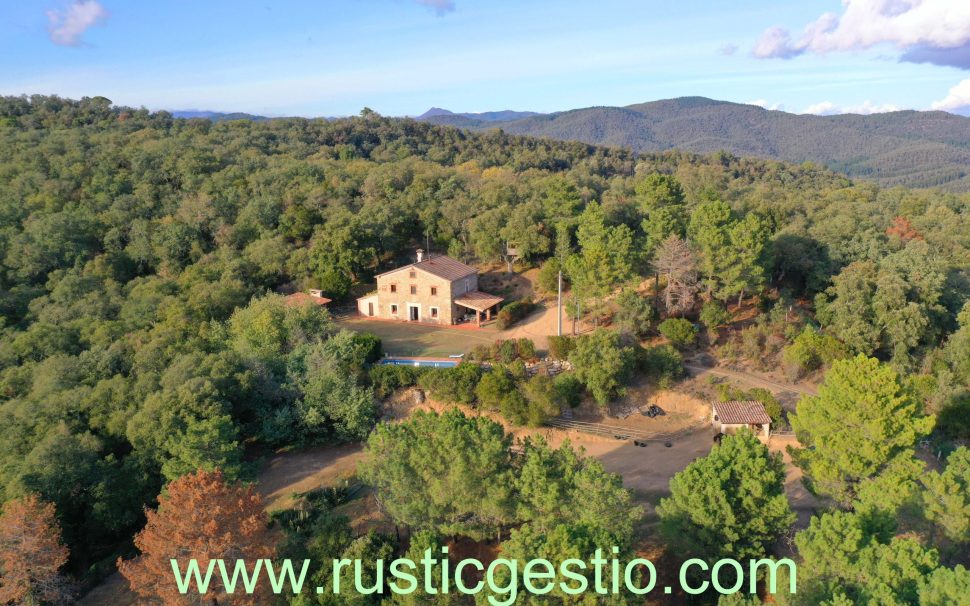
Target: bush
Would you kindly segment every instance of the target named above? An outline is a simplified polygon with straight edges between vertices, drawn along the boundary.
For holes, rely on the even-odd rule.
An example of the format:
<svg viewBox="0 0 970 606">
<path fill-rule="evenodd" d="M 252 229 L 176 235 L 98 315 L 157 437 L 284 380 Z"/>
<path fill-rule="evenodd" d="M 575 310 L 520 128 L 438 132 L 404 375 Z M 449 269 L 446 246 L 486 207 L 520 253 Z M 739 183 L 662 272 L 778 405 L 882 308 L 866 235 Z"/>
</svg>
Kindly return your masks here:
<svg viewBox="0 0 970 606">
<path fill-rule="evenodd" d="M 556 402 L 561 406 L 565 405 L 571 408 L 574 408 L 580 405 L 584 388 L 582 383 L 573 373 L 566 373 L 556 376 L 553 380 L 553 386 Z"/>
<path fill-rule="evenodd" d="M 538 274 L 537 283 L 540 290 L 547 294 L 553 294 L 558 292 L 558 273 L 560 268 L 559 259 L 554 257 L 547 260 L 542 264 Z"/>
<path fill-rule="evenodd" d="M 613 319 L 614 323 L 619 330 L 640 337 L 644 335 L 650 330 L 651 324 L 655 318 L 655 310 L 648 300 L 641 296 L 634 289 L 625 289 L 617 296 L 615 301 L 618 307 Z"/>
<path fill-rule="evenodd" d="M 497 355 L 495 357 L 496 360 L 504 364 L 508 364 L 519 358 L 517 343 L 515 340 L 498 341 Z"/>
<path fill-rule="evenodd" d="M 505 366 L 516 381 L 521 381 L 527 379 L 527 370 L 524 362 L 520 359 L 516 359 L 511 363 Z"/>
<path fill-rule="evenodd" d="M 601 329 L 590 334 L 580 337 L 576 340 L 576 347 L 571 353 L 569 359 L 572 364 L 577 377 L 600 405 L 605 405 L 612 400 L 626 393 L 626 384 L 631 377 L 635 364 L 635 353 L 632 347 L 621 345 L 619 335 L 615 332 Z"/>
<path fill-rule="evenodd" d="M 500 330 L 505 330 L 527 316 L 534 310 L 536 306 L 529 298 L 514 302 L 505 306 L 498 312 L 496 320 L 496 327 Z"/>
<path fill-rule="evenodd" d="M 368 373 L 377 397 L 382 399 L 387 397 L 396 390 L 400 388 L 413 386 L 417 384 L 420 376 L 426 369 L 409 366 L 391 365 L 375 365 L 370 368 Z"/>
<path fill-rule="evenodd" d="M 534 342 L 528 338 L 519 338 L 516 343 L 519 358 L 523 360 L 533 360 L 536 356 L 536 350 Z"/>
<path fill-rule="evenodd" d="M 970 439 L 970 395 L 965 395 L 955 398 L 941 409 L 937 416 L 937 427 L 947 438 L 954 439 Z"/>
<path fill-rule="evenodd" d="M 575 347 L 575 339 L 568 336 L 551 336 L 548 338 L 549 344 L 549 356 L 554 359 L 559 360 L 566 360 Z"/>
<path fill-rule="evenodd" d="M 474 391 L 480 406 L 487 410 L 499 410 L 504 399 L 517 389 L 514 377 L 504 367 L 496 367 L 492 371 L 484 373 Z"/>
<path fill-rule="evenodd" d="M 480 406 L 484 409 L 497 411 L 509 422 L 516 425 L 525 425 L 533 422 L 540 424 L 539 415 L 533 414 L 530 410 L 530 403 L 517 387 L 515 377 L 506 368 L 496 367 L 490 372 L 485 372 L 475 390 Z"/>
<path fill-rule="evenodd" d="M 529 405 L 526 417 L 526 424 L 534 427 L 539 426 L 560 413 L 560 403 L 554 380 L 547 375 L 537 374 L 522 385 L 524 394 Z"/>
<path fill-rule="evenodd" d="M 359 333 L 355 333 L 353 339 L 354 343 L 363 354 L 365 363 L 374 363 L 381 359 L 383 351 L 381 339 L 375 334 L 364 332 Z"/>
<path fill-rule="evenodd" d="M 697 331 L 696 327 L 688 320 L 681 318 L 670 318 L 661 323 L 658 328 L 661 334 L 669 340 L 674 347 L 681 349 L 689 347 L 696 341 Z"/>
<path fill-rule="evenodd" d="M 790 380 L 797 380 L 830 364 L 835 360 L 844 358 L 848 356 L 848 351 L 842 343 L 830 335 L 820 333 L 811 326 L 807 326 L 782 353 L 783 368 Z"/>
<path fill-rule="evenodd" d="M 715 340 L 717 337 L 717 329 L 730 321 L 732 317 L 730 313 L 721 302 L 712 300 L 705 303 L 702 308 L 699 318 L 701 322 Z"/>
<path fill-rule="evenodd" d="M 638 367 L 650 380 L 663 389 L 669 388 L 675 381 L 683 376 L 685 372 L 681 355 L 672 345 L 660 345 L 649 348 L 638 348 Z"/>
<path fill-rule="evenodd" d="M 483 372 L 479 364 L 463 363 L 453 368 L 439 368 L 427 369 L 418 377 L 418 384 L 434 398 L 445 402 L 471 404 L 475 401 L 475 391 Z"/>
</svg>

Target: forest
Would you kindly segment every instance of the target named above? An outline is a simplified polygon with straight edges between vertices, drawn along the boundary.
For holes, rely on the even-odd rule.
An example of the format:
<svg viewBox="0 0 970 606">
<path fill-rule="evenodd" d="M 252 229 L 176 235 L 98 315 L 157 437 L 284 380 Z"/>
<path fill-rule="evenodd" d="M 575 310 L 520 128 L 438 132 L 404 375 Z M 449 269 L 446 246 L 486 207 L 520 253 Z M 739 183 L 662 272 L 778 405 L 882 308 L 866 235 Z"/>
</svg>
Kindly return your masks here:
<svg viewBox="0 0 970 606">
<path fill-rule="evenodd" d="M 0 428 L 0 526 L 60 534 L 42 549 L 53 564 L 16 575 L 16 534 L 0 529 L 0 602 L 58 603 L 112 574 L 118 565 L 129 580 L 152 577 L 151 555 L 163 550 L 171 512 L 215 498 L 233 504 L 256 554 L 273 539 L 276 554 L 378 558 L 410 549 L 416 555 L 446 535 L 500 541 L 503 553 L 565 555 L 616 544 L 631 558 L 642 514 L 619 478 L 570 448 L 512 443 L 500 425 L 454 412 L 419 416 L 399 425 L 377 424 L 381 399 L 399 386 L 418 383 L 441 399 L 498 410 L 512 424 L 537 424 L 584 396 L 606 405 L 639 373 L 666 384 L 681 376 L 680 352 L 704 334 L 717 356 L 781 367 L 792 379 L 820 378 L 819 392 L 784 417 L 804 447 L 791 453 L 811 489 L 834 504 L 792 539 L 804 570 L 795 604 L 950 604 L 970 590 L 970 453 L 970 344 L 970 195 L 859 184 L 819 166 L 680 152 L 646 153 L 457 128 L 380 116 L 367 108 L 353 118 L 208 121 L 113 105 L 107 98 L 0 97 Z M 519 251 L 518 267 L 539 267 L 540 285 L 551 290 L 561 268 L 569 285 L 568 313 L 601 327 L 586 336 L 551 341 L 551 353 L 574 363 L 569 375 L 525 379 L 520 360 L 536 354 L 525 341 L 475 353 L 494 362 L 492 373 L 466 363 L 451 371 L 416 373 L 371 365 L 382 353 L 378 338 L 340 328 L 321 306 L 287 307 L 279 293 L 318 287 L 339 304 L 363 292 L 375 274 L 404 263 L 424 243 L 468 263 L 498 262 L 511 241 Z M 783 495 L 781 462 L 749 434 L 740 434 L 683 470 L 657 507 L 663 536 L 677 554 L 763 556 L 794 521 Z M 407 545 L 384 535 L 351 536 L 347 521 L 329 512 L 344 494 L 319 495 L 312 512 L 277 517 L 270 537 L 250 483 L 268 451 L 358 442 L 373 455 L 359 475 L 376 490 L 394 523 L 413 531 Z M 729 509 L 735 523 L 713 526 L 696 514 L 716 503 Z M 931 441 L 941 469 L 928 472 L 915 452 L 920 441 Z M 454 595 L 419 603 L 395 597 L 386 604 L 466 604 Z M 531 604 L 585 604 L 559 594 Z M 740 309 L 758 311 L 751 323 L 732 326 Z M 327 603 L 327 596 L 299 595 L 291 604 Z M 757 491 L 739 469 L 758 468 Z M 669 344 L 644 347 L 643 337 L 658 335 Z M 433 452 L 461 453 L 446 467 Z M 379 596 L 359 596 L 360 605 L 379 604 Z M 740 485 L 758 497 L 741 498 Z"/>
</svg>

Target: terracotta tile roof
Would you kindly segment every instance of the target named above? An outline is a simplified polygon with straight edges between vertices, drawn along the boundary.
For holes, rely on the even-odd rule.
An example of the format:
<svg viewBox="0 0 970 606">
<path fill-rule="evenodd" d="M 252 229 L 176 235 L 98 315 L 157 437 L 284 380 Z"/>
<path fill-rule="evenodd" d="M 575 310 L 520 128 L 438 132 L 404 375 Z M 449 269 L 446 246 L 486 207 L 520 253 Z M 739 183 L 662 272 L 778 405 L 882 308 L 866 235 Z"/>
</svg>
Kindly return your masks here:
<svg viewBox="0 0 970 606">
<path fill-rule="evenodd" d="M 318 305 L 325 305 L 331 302 L 331 299 L 314 296 L 304 292 L 298 292 L 286 296 L 284 300 L 287 305 L 293 306 L 297 306 L 309 301 Z"/>
<path fill-rule="evenodd" d="M 470 291 L 459 297 L 454 300 L 456 304 L 479 311 L 483 311 L 504 300 L 502 297 L 478 291 Z"/>
<path fill-rule="evenodd" d="M 410 265 L 388 271 L 379 275 L 384 275 L 410 268 L 422 270 L 451 282 L 470 275 L 476 274 L 477 270 L 475 268 L 465 264 L 445 255 L 441 255 L 428 258 Z"/>
<path fill-rule="evenodd" d="M 771 419 L 765 411 L 764 407 L 759 401 L 716 401 L 712 402 L 713 407 L 720 423 L 725 424 L 760 424 L 771 423 Z"/>
</svg>

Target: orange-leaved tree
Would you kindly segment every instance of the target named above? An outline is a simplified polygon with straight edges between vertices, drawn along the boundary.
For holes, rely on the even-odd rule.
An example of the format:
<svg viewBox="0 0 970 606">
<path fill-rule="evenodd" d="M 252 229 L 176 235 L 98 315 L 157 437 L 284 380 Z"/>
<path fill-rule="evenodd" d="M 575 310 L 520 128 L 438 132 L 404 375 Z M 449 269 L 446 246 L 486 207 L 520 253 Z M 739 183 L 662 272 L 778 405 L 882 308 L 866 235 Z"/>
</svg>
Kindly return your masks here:
<svg viewBox="0 0 970 606">
<path fill-rule="evenodd" d="M 257 560 L 271 557 L 275 551 L 260 496 L 249 486 L 226 482 L 221 471 L 208 472 L 200 470 L 171 481 L 159 497 L 158 510 L 146 510 L 147 524 L 135 537 L 134 542 L 141 555 L 129 561 L 118 560 L 119 571 L 129 581 L 131 588 L 149 603 L 175 604 L 254 604 L 266 602 L 266 575 L 261 575 L 258 590 L 252 595 L 247 595 L 240 579 L 230 596 L 222 582 L 218 560 L 223 560 L 228 576 L 232 577 L 237 560 L 245 560 L 250 571 L 254 570 Z M 201 595 L 194 579 L 187 594 L 180 593 L 173 571 L 172 559 L 177 561 L 180 573 L 184 578 L 190 561 L 195 560 L 204 579 L 212 561 L 211 581 L 205 593 Z"/>
<path fill-rule="evenodd" d="M 7 502 L 0 515 L 0 604 L 10 603 L 27 604 L 44 602 L 61 603 L 70 597 L 70 582 L 58 571 L 68 560 L 69 552 L 62 542 L 60 528 L 56 519 L 54 505 L 43 501 L 36 495 L 32 494 Z"/>
</svg>

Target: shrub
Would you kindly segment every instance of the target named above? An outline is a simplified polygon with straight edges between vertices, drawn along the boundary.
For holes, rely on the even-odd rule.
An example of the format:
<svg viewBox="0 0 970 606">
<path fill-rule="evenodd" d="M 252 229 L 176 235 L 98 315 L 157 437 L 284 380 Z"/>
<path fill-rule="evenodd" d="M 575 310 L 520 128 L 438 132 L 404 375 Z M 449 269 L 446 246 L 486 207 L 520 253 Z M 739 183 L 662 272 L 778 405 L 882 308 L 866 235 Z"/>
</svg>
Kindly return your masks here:
<svg viewBox="0 0 970 606">
<path fill-rule="evenodd" d="M 475 390 L 480 406 L 485 409 L 498 411 L 508 422 L 517 425 L 524 425 L 532 423 L 541 424 L 540 415 L 533 414 L 529 402 L 518 388 L 514 376 L 506 368 L 497 367 L 490 372 L 484 374 Z"/>
<path fill-rule="evenodd" d="M 687 348 L 695 342 L 697 334 L 697 328 L 689 321 L 682 318 L 670 318 L 661 323 L 658 328 L 661 334 L 669 340 L 674 347 L 681 349 Z"/>
<path fill-rule="evenodd" d="M 353 341 L 362 353 L 366 363 L 373 363 L 381 359 L 383 351 L 381 339 L 375 334 L 364 332 L 359 333 L 354 333 Z"/>
<path fill-rule="evenodd" d="M 506 366 L 511 375 L 518 381 L 525 380 L 527 377 L 527 372 L 525 364 L 522 359 L 517 359 Z"/>
<path fill-rule="evenodd" d="M 573 373 L 565 373 L 557 376 L 553 380 L 553 387 L 555 394 L 556 402 L 561 406 L 565 405 L 575 409 L 582 402 L 583 384 Z"/>
<path fill-rule="evenodd" d="M 478 364 L 468 363 L 463 363 L 453 368 L 438 368 L 428 369 L 419 375 L 418 384 L 436 399 L 447 402 L 467 404 L 472 404 L 475 400 L 475 390 L 482 376 L 482 369 Z"/>
<path fill-rule="evenodd" d="M 558 292 L 558 274 L 560 267 L 559 260 L 554 257 L 543 262 L 539 271 L 537 281 L 537 285 L 542 292 L 549 294 L 553 294 Z"/>
<path fill-rule="evenodd" d="M 960 397 L 953 398 L 951 402 L 944 406 L 937 415 L 937 426 L 944 436 L 951 439 L 970 439 L 970 395 L 965 394 Z"/>
<path fill-rule="evenodd" d="M 705 303 L 701 310 L 699 318 L 701 322 L 715 340 L 717 337 L 717 329 L 730 321 L 732 316 L 721 302 L 713 300 Z"/>
<path fill-rule="evenodd" d="M 498 342 L 498 350 L 495 359 L 501 363 L 508 364 L 519 358 L 519 356 L 517 344 L 515 340 L 506 340 Z"/>
<path fill-rule="evenodd" d="M 488 410 L 499 410 L 503 399 L 513 392 L 517 390 L 514 378 L 504 367 L 496 367 L 492 371 L 484 373 L 474 391 L 480 406 Z"/>
<path fill-rule="evenodd" d="M 576 339 L 576 347 L 571 353 L 569 359 L 577 376 L 599 405 L 605 405 L 610 401 L 624 394 L 635 365 L 635 353 L 632 347 L 624 346 L 620 343 L 619 335 L 615 332 L 602 329 Z"/>
<path fill-rule="evenodd" d="M 536 356 L 536 350 L 534 342 L 528 338 L 519 338 L 516 343 L 519 357 L 523 360 L 533 360 Z"/>
<path fill-rule="evenodd" d="M 640 337 L 648 332 L 655 317 L 655 310 L 648 300 L 641 296 L 634 289 L 624 289 L 616 298 L 616 303 L 618 307 L 613 320 L 618 329 L 627 333 Z"/>
<path fill-rule="evenodd" d="M 524 395 L 529 404 L 526 416 L 526 424 L 533 427 L 541 425 L 547 420 L 556 416 L 560 413 L 560 404 L 554 380 L 547 375 L 537 374 L 522 385 Z"/>
<path fill-rule="evenodd" d="M 554 359 L 560 360 L 564 360 L 568 359 L 569 355 L 575 347 L 575 339 L 568 336 L 549 336 L 549 356 Z"/>
<path fill-rule="evenodd" d="M 834 360 L 848 357 L 848 351 L 842 343 L 830 335 L 820 333 L 811 326 L 807 326 L 782 353 L 783 368 L 790 380 L 797 380 L 830 364 Z"/>
<path fill-rule="evenodd" d="M 685 371 L 680 353 L 670 345 L 660 345 L 655 347 L 645 348 L 638 348 L 638 367 L 650 380 L 660 387 L 665 389 L 670 387 L 676 380 L 683 376 Z"/>
<path fill-rule="evenodd" d="M 534 310 L 536 306 L 529 298 L 514 302 L 505 306 L 498 312 L 496 320 L 496 327 L 500 330 L 504 330 L 510 327 L 517 322 L 527 316 Z"/>
<path fill-rule="evenodd" d="M 409 366 L 389 365 L 374 365 L 369 370 L 368 374 L 375 391 L 375 395 L 379 398 L 385 398 L 399 388 L 417 385 L 419 377 L 426 369 Z"/>
</svg>

